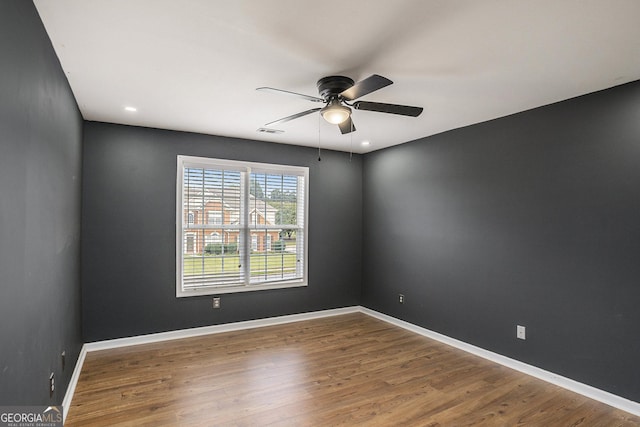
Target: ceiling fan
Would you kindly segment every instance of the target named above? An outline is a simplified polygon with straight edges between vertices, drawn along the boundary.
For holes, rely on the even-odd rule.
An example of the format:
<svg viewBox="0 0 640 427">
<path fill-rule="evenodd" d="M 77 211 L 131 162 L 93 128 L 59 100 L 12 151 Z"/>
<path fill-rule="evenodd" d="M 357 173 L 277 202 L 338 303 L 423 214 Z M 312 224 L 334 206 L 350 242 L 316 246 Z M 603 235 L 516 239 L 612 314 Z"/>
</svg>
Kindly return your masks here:
<svg viewBox="0 0 640 427">
<path fill-rule="evenodd" d="M 356 130 L 351 117 L 351 107 L 357 110 L 371 111 L 416 117 L 422 113 L 423 108 L 419 107 L 355 100 L 394 83 L 390 79 L 374 74 L 356 83 L 350 77 L 340 76 L 326 76 L 317 81 L 317 85 L 320 97 L 311 96 L 294 92 L 268 87 L 260 87 L 255 90 L 288 94 L 311 101 L 325 104 L 325 106 L 314 108 L 270 122 L 264 125 L 266 127 L 286 122 L 320 111 L 320 113 L 327 122 L 338 125 L 342 134 L 346 134 Z"/>
</svg>

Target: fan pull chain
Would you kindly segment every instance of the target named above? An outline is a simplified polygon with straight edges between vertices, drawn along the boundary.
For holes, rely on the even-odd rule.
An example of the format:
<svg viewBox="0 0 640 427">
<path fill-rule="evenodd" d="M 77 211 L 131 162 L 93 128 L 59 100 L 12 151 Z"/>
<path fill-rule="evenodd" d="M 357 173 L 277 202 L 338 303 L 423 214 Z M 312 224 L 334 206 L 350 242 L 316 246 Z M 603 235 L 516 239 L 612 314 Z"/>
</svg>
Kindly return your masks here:
<svg viewBox="0 0 640 427">
<path fill-rule="evenodd" d="M 353 152 L 353 130 L 354 126 L 353 121 L 351 121 L 351 125 L 350 140 L 350 156 L 349 161 L 351 164 Z"/>
<path fill-rule="evenodd" d="M 318 115 L 318 159 L 319 163 L 322 159 L 321 158 L 321 150 L 320 143 L 321 139 L 320 134 L 321 122 L 322 120 L 321 115 Z"/>
</svg>

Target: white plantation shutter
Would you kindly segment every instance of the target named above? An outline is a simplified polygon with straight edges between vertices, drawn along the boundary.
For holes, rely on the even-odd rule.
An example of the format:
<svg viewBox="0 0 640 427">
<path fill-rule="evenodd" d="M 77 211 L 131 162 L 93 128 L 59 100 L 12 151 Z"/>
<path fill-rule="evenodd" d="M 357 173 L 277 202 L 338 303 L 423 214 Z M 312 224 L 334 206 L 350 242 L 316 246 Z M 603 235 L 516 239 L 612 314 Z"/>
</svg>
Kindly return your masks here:
<svg viewBox="0 0 640 427">
<path fill-rule="evenodd" d="M 307 277 L 306 229 L 307 207 L 308 168 L 231 161 L 183 156 L 178 156 L 177 211 L 177 296 L 187 296 L 306 285 Z"/>
</svg>

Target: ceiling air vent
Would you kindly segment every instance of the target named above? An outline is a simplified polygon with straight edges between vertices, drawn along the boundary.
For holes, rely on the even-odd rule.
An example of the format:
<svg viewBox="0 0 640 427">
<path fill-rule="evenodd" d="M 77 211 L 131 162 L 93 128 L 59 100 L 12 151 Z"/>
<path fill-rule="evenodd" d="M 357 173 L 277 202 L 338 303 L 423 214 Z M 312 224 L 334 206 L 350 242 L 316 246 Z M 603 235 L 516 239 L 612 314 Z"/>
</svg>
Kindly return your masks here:
<svg viewBox="0 0 640 427">
<path fill-rule="evenodd" d="M 279 134 L 284 132 L 283 130 L 268 128 L 262 127 L 257 129 L 257 132 L 273 134 Z"/>
</svg>

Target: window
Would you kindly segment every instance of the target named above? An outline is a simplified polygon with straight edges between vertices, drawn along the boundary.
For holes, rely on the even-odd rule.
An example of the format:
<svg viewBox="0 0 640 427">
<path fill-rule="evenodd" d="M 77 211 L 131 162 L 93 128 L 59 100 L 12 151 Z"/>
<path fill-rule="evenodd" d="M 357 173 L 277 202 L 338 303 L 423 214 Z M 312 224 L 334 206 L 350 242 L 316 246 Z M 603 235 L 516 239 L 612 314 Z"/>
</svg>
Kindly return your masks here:
<svg viewBox="0 0 640 427">
<path fill-rule="evenodd" d="M 221 225 L 222 223 L 222 212 L 220 211 L 209 211 L 208 214 L 208 223 L 210 224 L 214 224 Z"/>
<path fill-rule="evenodd" d="M 220 243 L 222 242 L 222 238 L 220 234 L 217 232 L 213 232 L 204 237 L 206 238 L 206 242 L 207 244 Z"/>
<path fill-rule="evenodd" d="M 195 249 L 195 243 L 194 245 L 195 239 L 195 235 L 192 233 L 186 233 L 185 236 L 185 250 L 184 248 L 185 253 L 193 253 Z"/>
<path fill-rule="evenodd" d="M 182 156 L 178 156 L 176 228 L 177 268 L 177 296 L 181 297 L 299 286 L 307 286 L 307 234 L 308 168 Z"/>
</svg>

